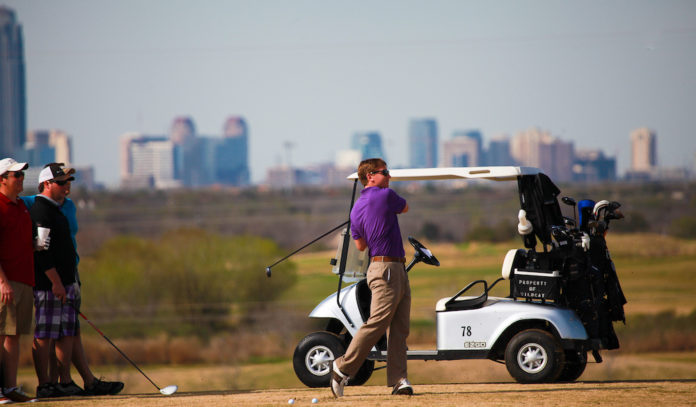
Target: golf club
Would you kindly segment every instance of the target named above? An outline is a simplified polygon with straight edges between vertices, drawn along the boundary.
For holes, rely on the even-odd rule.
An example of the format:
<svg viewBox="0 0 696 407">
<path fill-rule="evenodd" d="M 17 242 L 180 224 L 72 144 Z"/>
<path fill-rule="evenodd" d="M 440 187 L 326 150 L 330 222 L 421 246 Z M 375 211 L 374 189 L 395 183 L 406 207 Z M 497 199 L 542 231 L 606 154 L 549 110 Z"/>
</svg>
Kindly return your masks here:
<svg viewBox="0 0 696 407">
<path fill-rule="evenodd" d="M 80 311 L 75 308 L 72 303 L 68 302 L 69 305 L 78 312 L 81 317 L 107 341 L 128 361 L 154 386 L 158 389 L 161 394 L 166 395 L 172 395 L 178 390 L 178 386 L 172 385 L 161 388 L 156 384 L 125 354 L 98 328 Z"/>
</svg>

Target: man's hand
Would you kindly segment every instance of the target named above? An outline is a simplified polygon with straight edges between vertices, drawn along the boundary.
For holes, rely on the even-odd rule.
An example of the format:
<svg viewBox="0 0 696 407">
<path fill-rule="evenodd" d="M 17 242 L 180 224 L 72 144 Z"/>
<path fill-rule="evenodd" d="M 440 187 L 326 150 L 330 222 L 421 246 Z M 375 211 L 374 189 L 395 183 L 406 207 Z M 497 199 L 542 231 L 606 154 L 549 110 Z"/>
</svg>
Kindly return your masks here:
<svg viewBox="0 0 696 407">
<path fill-rule="evenodd" d="M 64 286 L 63 286 L 62 282 L 58 281 L 58 282 L 53 284 L 52 287 L 52 292 L 55 297 L 61 300 L 62 303 L 65 303 L 67 298 L 66 297 L 66 291 Z"/>
<path fill-rule="evenodd" d="M 52 268 L 45 271 L 46 275 L 52 284 L 52 292 L 56 298 L 60 299 L 62 303 L 66 303 L 66 292 L 56 268 Z"/>
<path fill-rule="evenodd" d="M 365 239 L 364 238 L 360 238 L 354 240 L 356 246 L 359 251 L 363 251 L 367 248 L 367 244 Z"/>
<path fill-rule="evenodd" d="M 14 298 L 14 293 L 12 288 L 8 280 L 4 279 L 0 282 L 0 297 L 1 301 L 5 304 L 9 304 L 13 302 Z"/>
</svg>

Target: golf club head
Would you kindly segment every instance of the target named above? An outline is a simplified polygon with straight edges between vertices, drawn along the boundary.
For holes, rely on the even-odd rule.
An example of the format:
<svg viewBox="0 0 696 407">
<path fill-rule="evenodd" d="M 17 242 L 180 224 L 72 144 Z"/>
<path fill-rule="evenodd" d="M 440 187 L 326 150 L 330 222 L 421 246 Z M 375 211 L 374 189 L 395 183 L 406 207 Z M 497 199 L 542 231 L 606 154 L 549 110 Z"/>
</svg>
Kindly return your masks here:
<svg viewBox="0 0 696 407">
<path fill-rule="evenodd" d="M 272 268 L 268 267 L 266 269 L 266 273 L 267 277 L 269 277 L 270 278 L 272 274 L 271 269 Z"/>
<path fill-rule="evenodd" d="M 178 389 L 178 386 L 174 385 L 171 385 L 160 389 L 160 393 L 164 395 L 171 395 L 175 393 Z"/>
<path fill-rule="evenodd" d="M 571 206 L 576 206 L 576 202 L 573 198 L 565 196 L 561 198 L 561 199 L 564 204 Z"/>
</svg>

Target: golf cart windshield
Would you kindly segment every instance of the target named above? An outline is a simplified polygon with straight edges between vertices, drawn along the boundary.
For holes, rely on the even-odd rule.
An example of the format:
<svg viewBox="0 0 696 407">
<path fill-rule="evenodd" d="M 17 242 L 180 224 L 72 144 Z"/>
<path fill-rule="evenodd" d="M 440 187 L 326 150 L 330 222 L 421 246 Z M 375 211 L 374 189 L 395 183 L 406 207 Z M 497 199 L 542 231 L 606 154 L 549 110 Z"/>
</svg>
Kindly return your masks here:
<svg viewBox="0 0 696 407">
<path fill-rule="evenodd" d="M 349 282 L 358 281 L 366 277 L 367 269 L 369 265 L 368 250 L 360 251 L 357 248 L 352 242 L 349 242 L 348 247 L 345 266 L 345 270 L 343 274 L 343 281 Z M 341 232 L 337 251 L 335 261 L 332 261 L 333 266 L 331 271 L 335 274 L 340 274 L 340 268 L 343 243 L 346 238 L 352 240 L 348 233 L 348 229 L 344 228 Z"/>
</svg>

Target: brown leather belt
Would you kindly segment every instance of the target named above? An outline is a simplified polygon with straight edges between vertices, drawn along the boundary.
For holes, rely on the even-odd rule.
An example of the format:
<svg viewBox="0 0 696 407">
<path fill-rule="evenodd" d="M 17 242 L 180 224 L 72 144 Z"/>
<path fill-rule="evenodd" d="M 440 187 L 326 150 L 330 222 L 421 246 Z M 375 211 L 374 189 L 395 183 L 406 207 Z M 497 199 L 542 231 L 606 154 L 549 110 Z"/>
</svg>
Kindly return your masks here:
<svg viewBox="0 0 696 407">
<path fill-rule="evenodd" d="M 401 257 L 379 256 L 376 256 L 371 258 L 372 263 L 373 262 L 394 262 L 405 263 L 407 258 Z"/>
</svg>

